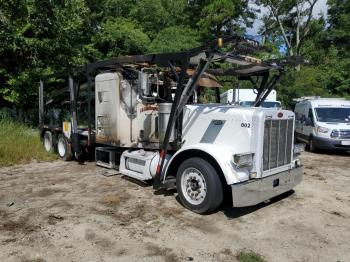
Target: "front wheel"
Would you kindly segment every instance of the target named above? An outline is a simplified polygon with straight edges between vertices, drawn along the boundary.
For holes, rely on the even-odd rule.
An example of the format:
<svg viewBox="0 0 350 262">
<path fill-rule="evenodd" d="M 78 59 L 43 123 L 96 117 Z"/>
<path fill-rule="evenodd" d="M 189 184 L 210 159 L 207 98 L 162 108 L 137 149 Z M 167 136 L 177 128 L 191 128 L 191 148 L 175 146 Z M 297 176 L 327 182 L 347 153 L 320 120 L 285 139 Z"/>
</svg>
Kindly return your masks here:
<svg viewBox="0 0 350 262">
<path fill-rule="evenodd" d="M 317 148 L 315 144 L 314 140 L 311 136 L 309 142 L 309 148 L 310 152 L 317 152 Z"/>
<path fill-rule="evenodd" d="M 66 138 L 63 134 L 59 134 L 58 136 L 57 147 L 57 151 L 61 159 L 65 161 L 68 161 L 72 159 L 72 153 L 71 146 L 68 142 Z"/>
<path fill-rule="evenodd" d="M 190 158 L 181 164 L 178 170 L 176 178 L 176 186 L 180 200 L 184 206 L 193 211 L 200 214 L 207 213 L 216 209 L 219 207 L 223 200 L 223 187 L 221 183 L 219 175 L 213 166 L 205 160 L 201 158 Z"/>
</svg>

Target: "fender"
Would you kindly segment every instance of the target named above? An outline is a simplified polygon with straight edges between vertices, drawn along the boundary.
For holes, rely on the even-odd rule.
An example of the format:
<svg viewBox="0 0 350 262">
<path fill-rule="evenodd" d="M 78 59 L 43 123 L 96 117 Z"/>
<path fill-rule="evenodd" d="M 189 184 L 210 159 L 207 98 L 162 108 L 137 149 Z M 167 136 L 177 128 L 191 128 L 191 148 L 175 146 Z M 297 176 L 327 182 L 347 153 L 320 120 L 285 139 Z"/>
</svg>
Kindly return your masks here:
<svg viewBox="0 0 350 262">
<path fill-rule="evenodd" d="M 249 179 L 249 170 L 246 168 L 237 169 L 232 162 L 232 157 L 235 152 L 230 148 L 221 145 L 217 145 L 204 143 L 200 143 L 186 146 L 177 151 L 172 157 L 169 162 L 166 166 L 164 180 L 169 173 L 169 171 L 176 167 L 171 165 L 176 165 L 176 160 L 185 154 L 194 151 L 200 151 L 211 156 L 217 163 L 221 170 L 223 174 L 228 185 L 229 185 L 245 181 Z"/>
</svg>

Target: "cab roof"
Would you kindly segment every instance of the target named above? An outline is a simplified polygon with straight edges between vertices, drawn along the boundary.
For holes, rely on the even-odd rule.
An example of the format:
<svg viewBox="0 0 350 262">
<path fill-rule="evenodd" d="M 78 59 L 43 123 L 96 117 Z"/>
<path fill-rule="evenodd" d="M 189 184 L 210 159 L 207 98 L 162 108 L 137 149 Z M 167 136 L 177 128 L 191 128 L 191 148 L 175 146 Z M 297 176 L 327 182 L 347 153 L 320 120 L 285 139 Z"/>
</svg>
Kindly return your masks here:
<svg viewBox="0 0 350 262">
<path fill-rule="evenodd" d="M 297 104 L 303 104 L 309 102 L 312 106 L 313 107 L 350 107 L 350 100 L 346 100 L 345 98 L 317 98 L 315 99 L 309 99 L 302 101 L 299 103 Z"/>
</svg>

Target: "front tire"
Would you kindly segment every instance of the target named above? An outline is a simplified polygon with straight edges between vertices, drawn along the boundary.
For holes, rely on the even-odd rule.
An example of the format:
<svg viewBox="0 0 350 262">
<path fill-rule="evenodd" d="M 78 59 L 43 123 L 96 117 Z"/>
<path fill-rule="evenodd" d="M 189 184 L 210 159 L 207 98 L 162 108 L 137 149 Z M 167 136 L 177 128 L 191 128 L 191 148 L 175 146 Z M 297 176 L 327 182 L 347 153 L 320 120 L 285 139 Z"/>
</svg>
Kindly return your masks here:
<svg viewBox="0 0 350 262">
<path fill-rule="evenodd" d="M 310 137 L 309 142 L 309 148 L 310 152 L 314 152 L 313 153 L 317 152 L 317 146 L 316 148 L 315 143 L 313 137 Z"/>
<path fill-rule="evenodd" d="M 58 137 L 57 146 L 57 150 L 58 154 L 62 160 L 67 161 L 71 160 L 73 155 L 72 154 L 71 146 L 68 142 L 66 138 L 63 134 L 59 134 Z"/>
<path fill-rule="evenodd" d="M 223 200 L 223 187 L 219 175 L 213 166 L 205 160 L 201 158 L 195 157 L 196 158 L 191 158 L 183 162 L 179 167 L 176 178 L 176 185 L 179 198 L 182 204 L 187 208 L 194 212 L 201 214 L 207 213 L 213 211 L 219 207 Z"/>
</svg>

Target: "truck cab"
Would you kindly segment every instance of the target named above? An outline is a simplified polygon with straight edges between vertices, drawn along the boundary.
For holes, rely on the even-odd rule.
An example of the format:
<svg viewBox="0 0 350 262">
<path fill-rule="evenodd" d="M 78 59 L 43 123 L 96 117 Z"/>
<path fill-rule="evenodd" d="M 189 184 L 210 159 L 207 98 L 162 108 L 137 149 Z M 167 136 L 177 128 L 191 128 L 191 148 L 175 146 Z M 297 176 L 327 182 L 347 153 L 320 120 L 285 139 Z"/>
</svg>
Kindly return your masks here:
<svg viewBox="0 0 350 262">
<path fill-rule="evenodd" d="M 296 116 L 295 133 L 296 139 L 309 145 L 310 151 L 315 151 L 318 149 L 344 151 L 350 151 L 350 102 L 349 100 L 334 98 L 312 98 L 301 101 L 295 105 L 295 109 L 294 111 Z"/>
</svg>

